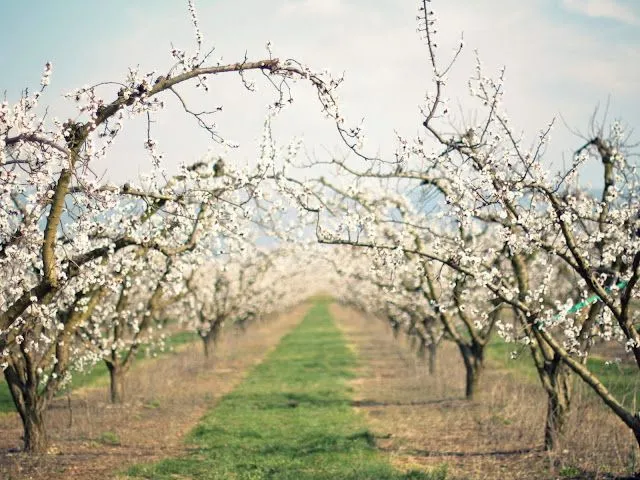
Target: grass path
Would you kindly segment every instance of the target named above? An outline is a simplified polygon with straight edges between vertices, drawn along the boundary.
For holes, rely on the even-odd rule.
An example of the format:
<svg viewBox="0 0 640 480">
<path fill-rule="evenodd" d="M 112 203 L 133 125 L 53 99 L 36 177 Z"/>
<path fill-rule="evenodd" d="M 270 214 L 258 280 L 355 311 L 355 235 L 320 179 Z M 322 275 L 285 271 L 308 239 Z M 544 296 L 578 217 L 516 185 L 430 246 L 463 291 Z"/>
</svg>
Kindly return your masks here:
<svg viewBox="0 0 640 480">
<path fill-rule="evenodd" d="M 128 474 L 136 478 L 160 479 L 308 479 L 373 480 L 428 479 L 433 477 L 421 472 L 399 473 L 375 450 L 372 434 L 367 430 L 364 418 L 352 409 L 349 389 L 346 382 L 353 375 L 356 359 L 329 314 L 326 303 L 318 303 L 309 312 L 301 324 L 281 341 L 277 348 L 232 392 L 207 414 L 189 436 L 190 454 L 181 458 L 168 459 L 156 464 L 133 467 Z"/>
</svg>

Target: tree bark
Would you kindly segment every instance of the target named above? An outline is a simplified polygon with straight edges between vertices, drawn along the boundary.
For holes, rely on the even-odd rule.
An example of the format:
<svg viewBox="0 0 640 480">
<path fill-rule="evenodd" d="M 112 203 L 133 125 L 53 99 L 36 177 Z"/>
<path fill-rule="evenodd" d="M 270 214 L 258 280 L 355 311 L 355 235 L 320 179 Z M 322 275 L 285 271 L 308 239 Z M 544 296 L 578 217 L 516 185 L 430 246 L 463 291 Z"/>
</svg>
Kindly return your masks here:
<svg viewBox="0 0 640 480">
<path fill-rule="evenodd" d="M 107 363 L 110 375 L 110 399 L 111 403 L 118 404 L 124 403 L 125 399 L 125 388 L 124 384 L 125 376 L 125 370 L 120 364 Z"/>
<path fill-rule="evenodd" d="M 209 335 L 205 335 L 207 336 L 201 337 L 203 341 L 203 351 L 205 358 L 205 359 L 209 359 L 212 348 L 214 343 L 211 339 Z"/>
<path fill-rule="evenodd" d="M 545 451 L 550 451 L 556 449 L 559 445 L 564 430 L 566 415 L 569 409 L 569 405 L 562 399 L 562 395 L 558 394 L 550 394 L 548 396 L 546 422 L 545 424 L 544 447 Z"/>
<path fill-rule="evenodd" d="M 24 432 L 24 451 L 31 453 L 46 453 L 49 445 L 49 441 L 44 420 L 43 412 L 38 408 L 27 408 L 24 418 L 21 414 L 23 420 Z"/>
<path fill-rule="evenodd" d="M 556 358 L 552 361 L 547 363 L 544 374 L 547 378 L 543 382 L 547 395 L 547 412 L 545 425 L 544 448 L 547 452 L 558 448 L 563 436 L 567 416 L 571 407 L 572 391 L 572 373 L 560 358 Z"/>
<path fill-rule="evenodd" d="M 428 363 L 429 375 L 435 375 L 437 368 L 437 354 L 438 346 L 435 342 L 428 345 Z"/>
<path fill-rule="evenodd" d="M 471 400 L 475 397 L 479 380 L 484 364 L 484 346 L 475 342 L 470 345 L 466 344 L 458 344 L 459 349 L 463 358 L 466 372 L 465 379 L 465 398 Z"/>
<path fill-rule="evenodd" d="M 220 330 L 222 325 L 220 320 L 215 320 L 210 328 L 205 335 L 201 335 L 203 342 L 203 349 L 205 358 L 209 359 L 212 352 L 217 342 L 219 335 Z"/>
<path fill-rule="evenodd" d="M 473 400 L 476 394 L 479 377 L 479 370 L 475 369 L 471 363 L 465 363 L 466 372 L 465 381 L 465 398 L 469 400 Z"/>
<path fill-rule="evenodd" d="M 37 383 L 33 382 L 28 376 L 23 379 L 12 364 L 5 371 L 5 379 L 8 385 L 13 400 L 22 422 L 23 427 L 24 451 L 31 453 L 46 453 L 49 446 L 49 440 L 44 419 L 44 414 L 46 403 L 43 397 L 39 397 Z"/>
</svg>

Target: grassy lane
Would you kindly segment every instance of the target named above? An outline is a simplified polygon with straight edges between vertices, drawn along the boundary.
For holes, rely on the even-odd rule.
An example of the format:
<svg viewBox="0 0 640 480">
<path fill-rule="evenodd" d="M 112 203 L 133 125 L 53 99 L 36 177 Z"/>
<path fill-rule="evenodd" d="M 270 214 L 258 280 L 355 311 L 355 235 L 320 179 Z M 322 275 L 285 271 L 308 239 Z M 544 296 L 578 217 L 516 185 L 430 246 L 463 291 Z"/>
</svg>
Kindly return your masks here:
<svg viewBox="0 0 640 480">
<path fill-rule="evenodd" d="M 353 411 L 346 381 L 351 377 L 356 360 L 330 316 L 324 302 L 315 305 L 298 327 L 286 337 L 261 365 L 257 366 L 239 387 L 224 398 L 201 422 L 190 435 L 191 453 L 187 456 L 166 460 L 150 466 L 136 466 L 128 473 L 134 477 L 153 479 L 271 479 L 392 480 L 437 478 L 420 472 L 404 474 L 395 471 L 374 448 L 372 435 L 367 430 L 363 417 Z"/>
</svg>

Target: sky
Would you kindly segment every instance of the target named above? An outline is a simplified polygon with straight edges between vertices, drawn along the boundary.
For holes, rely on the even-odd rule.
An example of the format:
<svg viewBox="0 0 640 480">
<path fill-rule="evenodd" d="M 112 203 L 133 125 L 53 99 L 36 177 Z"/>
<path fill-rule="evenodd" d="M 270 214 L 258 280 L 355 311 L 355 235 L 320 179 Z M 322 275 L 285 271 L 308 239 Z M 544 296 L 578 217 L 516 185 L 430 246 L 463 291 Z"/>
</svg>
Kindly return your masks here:
<svg viewBox="0 0 640 480">
<path fill-rule="evenodd" d="M 436 13 L 439 54 L 444 61 L 464 35 L 465 49 L 450 76 L 445 95 L 459 107 L 459 120 L 471 118 L 478 105 L 469 99 L 465 81 L 473 74 L 476 50 L 488 76 L 494 76 L 502 66 L 506 67 L 505 104 L 513 125 L 531 139 L 555 117 L 556 124 L 547 153 L 548 161 L 559 165 L 581 142 L 570 129 L 587 132 L 594 108 L 609 104 L 609 119 L 619 118 L 631 128 L 640 125 L 640 0 L 433 0 L 430 4 Z M 432 90 L 425 45 L 417 30 L 418 1 L 412 0 L 195 0 L 206 47 L 215 47 L 214 58 L 226 62 L 267 57 L 265 43 L 271 42 L 275 57 L 296 59 L 318 71 L 324 69 L 346 78 L 339 92 L 343 111 L 354 124 L 364 119 L 370 152 L 388 154 L 394 147 L 395 131 L 410 137 L 421 131 L 420 105 L 426 92 Z M 64 92 L 101 81 L 123 81 L 129 67 L 139 65 L 142 71 L 165 72 L 172 63 L 169 54 L 172 44 L 191 51 L 196 43 L 185 0 L 92 1 L 84 0 L 4 0 L 0 28 L 0 87 L 11 101 L 26 87 L 37 88 L 45 61 L 53 62 L 52 82 L 41 104 L 49 106 L 49 116 L 63 118 L 74 115 L 69 102 L 62 97 Z M 223 137 L 240 143 L 242 148 L 230 153 L 240 162 L 250 162 L 255 156 L 268 104 L 274 99 L 267 85 L 256 75 L 257 93 L 245 92 L 236 76 L 212 80 L 207 97 L 184 88 L 185 97 L 201 108 L 223 106 L 216 123 Z M 302 137 L 307 151 L 320 158 L 336 151 L 339 141 L 329 121 L 322 116 L 311 88 L 299 83 L 294 90 L 295 104 L 276 120 L 275 131 L 278 142 L 285 145 L 291 138 Z M 193 162 L 209 151 L 224 151 L 172 103 L 152 126 L 170 172 L 181 162 Z M 142 146 L 146 138 L 144 122 L 139 120 L 128 123 L 113 149 L 96 170 L 108 180 L 122 182 L 151 168 Z M 592 168 L 588 180 L 598 184 L 598 168 Z"/>
</svg>

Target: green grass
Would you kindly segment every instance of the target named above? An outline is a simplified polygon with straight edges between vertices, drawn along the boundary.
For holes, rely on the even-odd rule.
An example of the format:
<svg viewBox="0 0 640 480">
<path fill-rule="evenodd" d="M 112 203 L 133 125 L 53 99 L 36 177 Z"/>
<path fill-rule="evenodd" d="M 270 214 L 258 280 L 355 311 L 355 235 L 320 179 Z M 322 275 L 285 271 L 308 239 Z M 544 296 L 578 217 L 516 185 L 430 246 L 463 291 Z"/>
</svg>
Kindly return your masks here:
<svg viewBox="0 0 640 480">
<path fill-rule="evenodd" d="M 640 409 L 640 375 L 637 367 L 633 364 L 620 364 L 613 362 L 608 363 L 604 359 L 591 356 L 587 361 L 587 366 L 592 373 L 597 376 L 613 395 L 627 407 L 631 408 L 635 403 Z M 529 381 L 538 382 L 538 375 L 534 366 L 528 347 L 505 342 L 500 340 L 493 340 L 487 347 L 487 358 L 499 365 L 510 370 Z M 589 395 L 595 395 L 585 383 L 577 380 L 576 385 Z M 516 359 L 511 359 L 511 354 L 514 350 L 519 353 Z"/>
<path fill-rule="evenodd" d="M 155 480 L 184 478 L 195 479 L 280 479 L 303 480 L 307 479 L 374 480 L 426 479 L 445 478 L 444 470 L 429 474 L 421 472 L 402 473 L 394 470 L 376 450 L 373 435 L 367 428 L 363 417 L 353 410 L 346 380 L 352 377 L 356 359 L 329 315 L 325 302 L 318 302 L 298 327 L 283 339 L 276 349 L 232 392 L 207 414 L 189 436 L 190 454 L 151 465 L 135 466 L 128 471 L 130 476 Z"/>
<path fill-rule="evenodd" d="M 100 362 L 87 372 L 78 373 L 74 373 L 70 384 L 62 393 L 84 387 L 93 386 L 107 385 L 109 381 L 109 375 L 105 362 Z M 168 337 L 165 342 L 165 350 L 156 352 L 161 356 L 170 353 L 172 349 L 184 344 L 195 342 L 198 338 L 196 333 L 186 331 L 182 331 Z M 6 413 L 15 412 L 15 407 L 7 385 L 3 377 L 1 377 L 0 390 L 0 413 Z M 136 359 L 137 362 L 143 361 L 147 357 L 146 353 L 143 349 L 137 352 Z"/>
<path fill-rule="evenodd" d="M 116 446 L 121 444 L 121 441 L 117 433 L 110 431 L 106 431 L 101 434 L 99 438 L 99 442 L 106 445 Z"/>
<path fill-rule="evenodd" d="M 12 398 L 8 387 L 5 381 L 3 376 L 2 378 L 2 382 L 0 385 L 0 413 L 5 413 L 15 411 L 14 403 Z"/>
<path fill-rule="evenodd" d="M 487 346 L 485 355 L 487 359 L 500 367 L 505 368 L 524 377 L 529 381 L 538 382 L 538 376 L 532 360 L 528 346 L 506 342 L 497 338 L 490 341 Z M 517 352 L 516 358 L 512 358 L 512 352 Z"/>
<path fill-rule="evenodd" d="M 587 360 L 587 365 L 591 372 L 595 374 L 623 405 L 629 407 L 633 407 L 635 400 L 636 409 L 640 409 L 640 373 L 637 366 L 630 364 L 606 363 L 604 359 L 592 357 Z"/>
</svg>

